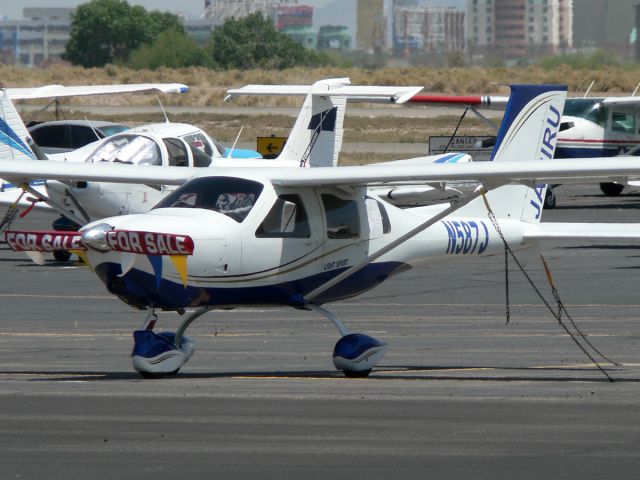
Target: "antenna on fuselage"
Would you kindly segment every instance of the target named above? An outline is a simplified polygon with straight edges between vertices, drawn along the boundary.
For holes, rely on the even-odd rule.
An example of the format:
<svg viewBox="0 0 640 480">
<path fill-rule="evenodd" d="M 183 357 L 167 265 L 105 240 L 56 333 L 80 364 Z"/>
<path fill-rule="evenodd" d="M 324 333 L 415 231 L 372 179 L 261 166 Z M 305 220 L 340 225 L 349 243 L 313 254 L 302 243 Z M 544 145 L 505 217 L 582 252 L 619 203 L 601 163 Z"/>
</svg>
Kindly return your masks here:
<svg viewBox="0 0 640 480">
<path fill-rule="evenodd" d="M 165 109 L 159 97 L 160 96 L 156 96 L 157 100 L 165 118 L 165 122 L 168 123 L 170 123 Z"/>
<path fill-rule="evenodd" d="M 640 83 L 638 83 L 638 84 L 633 92 L 631 96 L 632 96 L 632 97 L 636 95 L 636 94 L 640 88 Z"/>
<path fill-rule="evenodd" d="M 87 123 L 90 129 L 91 129 L 95 136 L 98 141 L 101 138 L 98 133 L 94 127 L 89 121 L 85 115 L 84 118 L 84 119 Z"/>
<path fill-rule="evenodd" d="M 241 127 L 238 134 L 227 155 L 227 159 L 231 158 L 233 152 L 239 139 L 241 134 L 244 127 L 245 126 L 241 126 Z"/>
<path fill-rule="evenodd" d="M 594 81 L 592 81 L 588 88 L 583 96 L 585 99 L 590 92 L 595 83 L 595 79 Z"/>
</svg>

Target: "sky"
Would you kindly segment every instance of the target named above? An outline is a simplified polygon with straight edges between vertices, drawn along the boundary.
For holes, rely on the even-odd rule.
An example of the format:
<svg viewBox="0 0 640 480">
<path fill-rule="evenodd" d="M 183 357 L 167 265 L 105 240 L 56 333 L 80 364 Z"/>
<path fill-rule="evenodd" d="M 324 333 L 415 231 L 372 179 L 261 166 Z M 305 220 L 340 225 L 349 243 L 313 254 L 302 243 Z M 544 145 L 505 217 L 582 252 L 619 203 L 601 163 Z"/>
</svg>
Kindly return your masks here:
<svg viewBox="0 0 640 480">
<path fill-rule="evenodd" d="M 189 18 L 197 18 L 203 13 L 204 7 L 204 0 L 128 0 L 130 4 L 140 5 L 149 10 L 164 10 L 176 13 L 183 13 L 187 14 Z M 22 9 L 26 7 L 73 7 L 85 2 L 87 0 L 22 0 L 18 1 L 0 0 L 0 17 L 5 16 L 11 19 L 22 19 Z M 298 3 L 320 7 L 330 2 L 332 0 L 302 0 Z"/>
</svg>

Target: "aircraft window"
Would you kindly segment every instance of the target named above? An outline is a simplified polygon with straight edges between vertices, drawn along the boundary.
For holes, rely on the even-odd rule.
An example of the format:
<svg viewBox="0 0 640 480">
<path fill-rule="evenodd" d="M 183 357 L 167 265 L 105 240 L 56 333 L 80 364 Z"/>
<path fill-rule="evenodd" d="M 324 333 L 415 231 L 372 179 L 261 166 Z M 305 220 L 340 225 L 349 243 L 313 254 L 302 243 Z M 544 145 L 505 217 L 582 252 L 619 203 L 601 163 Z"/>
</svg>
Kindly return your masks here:
<svg viewBox="0 0 640 480">
<path fill-rule="evenodd" d="M 344 200 L 330 194 L 322 194 L 321 196 L 326 216 L 327 226 L 327 236 L 331 239 L 346 239 L 359 237 L 360 233 L 360 221 L 357 202 L 350 200 Z"/>
<path fill-rule="evenodd" d="M 53 126 L 48 126 L 45 128 L 34 129 L 31 133 L 31 135 L 36 144 L 43 147 L 68 148 L 68 143 L 66 139 L 66 125 L 55 125 Z"/>
<path fill-rule="evenodd" d="M 308 218 L 301 197 L 296 194 L 286 194 L 279 196 L 275 203 L 256 232 L 256 237 L 261 238 L 310 238 L 310 230 Z"/>
<path fill-rule="evenodd" d="M 77 149 L 100 139 L 100 135 L 90 127 L 84 126 L 71 125 L 70 130 L 71 148 Z"/>
<path fill-rule="evenodd" d="M 606 129 L 608 114 L 608 109 L 599 104 L 600 99 L 568 99 L 565 104 L 563 115 L 568 116 L 572 116 L 585 119 L 593 122 Z"/>
<path fill-rule="evenodd" d="M 193 150 L 198 149 L 203 152 L 210 157 L 212 156 L 213 150 L 209 142 L 205 136 L 201 133 L 197 133 L 193 134 L 185 135 L 181 137 Z"/>
<path fill-rule="evenodd" d="M 194 167 L 209 167 L 212 161 L 211 157 L 201 150 L 190 145 L 191 153 L 192 151 L 193 161 Z"/>
<path fill-rule="evenodd" d="M 179 166 L 181 167 L 188 166 L 188 156 L 186 146 L 180 139 L 174 138 L 167 138 L 163 140 L 164 142 L 169 154 L 169 166 Z"/>
<path fill-rule="evenodd" d="M 135 135 L 123 135 L 113 137 L 101 144 L 86 161 L 91 163 L 104 162 L 122 163 L 140 165 L 161 165 L 161 155 L 159 147 L 154 141 L 147 137 Z"/>
<path fill-rule="evenodd" d="M 118 133 L 121 133 L 130 129 L 130 127 L 123 125 L 106 125 L 108 126 L 104 126 L 100 127 L 100 129 L 104 134 L 105 136 L 109 136 L 114 135 Z"/>
<path fill-rule="evenodd" d="M 188 182 L 170 194 L 158 203 L 154 208 L 194 208 L 209 209 L 223 214 L 238 222 L 242 222 L 252 209 L 263 188 L 263 184 L 253 181 L 239 178 L 227 177 L 199 177 Z"/>
<path fill-rule="evenodd" d="M 635 116 L 631 114 L 616 112 L 612 112 L 612 130 L 614 131 L 626 133 L 635 133 Z"/>
</svg>

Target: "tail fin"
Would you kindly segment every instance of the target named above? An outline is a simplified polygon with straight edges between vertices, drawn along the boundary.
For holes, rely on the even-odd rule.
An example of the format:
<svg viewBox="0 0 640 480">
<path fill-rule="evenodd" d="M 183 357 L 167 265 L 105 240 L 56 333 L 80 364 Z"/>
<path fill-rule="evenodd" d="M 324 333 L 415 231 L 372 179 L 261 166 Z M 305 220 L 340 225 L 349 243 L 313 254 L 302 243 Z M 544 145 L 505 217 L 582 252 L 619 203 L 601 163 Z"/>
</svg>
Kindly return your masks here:
<svg viewBox="0 0 640 480">
<path fill-rule="evenodd" d="M 512 85 L 510 96 L 492 155 L 491 161 L 510 162 L 529 160 L 552 160 L 554 154 L 561 118 L 568 87 L 559 85 Z M 487 196 L 494 213 L 500 218 L 520 219 L 525 222 L 536 223 L 540 221 L 547 185 L 541 184 L 532 187 L 519 184 L 512 184 L 490 191 Z M 479 213 L 472 210 L 484 207 L 482 202 L 469 203 L 469 210 L 464 209 L 464 214 Z"/>
<path fill-rule="evenodd" d="M 28 143 L 33 141 L 26 128 L 13 103 L 4 89 L 0 89 L 0 161 L 9 159 L 14 160 L 34 160 L 37 158 Z"/>
<path fill-rule="evenodd" d="M 297 161 L 301 167 L 319 167 L 336 166 L 341 148 L 344 130 L 343 125 L 347 99 L 342 96 L 335 96 L 327 95 L 327 87 L 343 86 L 345 78 L 334 81 L 324 81 L 316 82 L 306 97 L 304 103 L 278 160 Z"/>
<path fill-rule="evenodd" d="M 237 89 L 228 90 L 228 99 L 240 95 L 306 95 L 303 106 L 285 145 L 278 159 L 297 163 L 302 167 L 337 166 L 343 138 L 343 124 L 347 100 L 364 102 L 385 103 L 405 103 L 423 88 L 421 87 L 372 86 L 351 86 L 349 78 L 338 78 L 318 81 L 312 85 L 250 85 Z"/>
</svg>

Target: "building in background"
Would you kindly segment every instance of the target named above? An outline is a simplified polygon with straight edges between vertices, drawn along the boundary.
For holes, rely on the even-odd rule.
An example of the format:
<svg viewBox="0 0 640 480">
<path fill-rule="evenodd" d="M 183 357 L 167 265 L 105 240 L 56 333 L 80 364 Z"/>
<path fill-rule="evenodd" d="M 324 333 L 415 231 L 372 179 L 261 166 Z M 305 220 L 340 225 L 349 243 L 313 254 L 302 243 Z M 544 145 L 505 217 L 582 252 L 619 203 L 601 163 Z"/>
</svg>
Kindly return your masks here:
<svg viewBox="0 0 640 480">
<path fill-rule="evenodd" d="M 576 48 L 582 49 L 587 48 L 602 48 L 608 50 L 612 50 L 624 55 L 633 56 L 630 38 L 635 26 L 635 13 L 634 6 L 640 3 L 638 0 L 579 0 L 574 2 L 574 41 Z"/>
<path fill-rule="evenodd" d="M 555 54 L 573 47 L 573 0 L 467 0 L 467 39 L 469 52 L 473 55 L 493 54 L 508 59 L 542 55 Z"/>
<path fill-rule="evenodd" d="M 44 65 L 53 62 L 60 61 L 65 48 L 66 43 L 70 37 L 71 18 L 74 8 L 23 8 L 23 20 L 10 20 L 0 21 L 0 59 L 6 64 L 20 64 L 32 67 Z"/>
<path fill-rule="evenodd" d="M 342 51 L 351 49 L 352 38 L 346 26 L 338 26 L 327 25 L 319 27 L 317 48 L 325 50 L 337 50 Z"/>
<path fill-rule="evenodd" d="M 278 30 L 289 35 L 295 40 L 308 48 L 335 48 L 341 50 L 351 48 L 351 36 L 348 31 L 347 27 L 333 25 L 320 27 L 320 32 L 315 32 L 313 28 L 313 17 L 314 7 L 306 5 L 299 5 L 297 0 L 206 0 L 204 16 L 208 20 L 221 23 L 232 17 L 240 18 L 256 12 L 262 12 L 266 17 L 271 18 Z"/>
<path fill-rule="evenodd" d="M 428 6 L 422 7 L 408 4 L 405 0 L 400 2 L 394 2 L 393 11 L 393 47 L 395 51 L 402 52 L 404 57 L 408 57 L 411 52 L 421 51 L 426 52 L 443 52 L 462 51 L 465 47 L 465 12 L 454 7 Z"/>
<path fill-rule="evenodd" d="M 357 21 L 356 48 L 371 53 L 379 53 L 386 48 L 386 20 L 384 12 L 384 0 L 358 0 L 357 7 Z"/>
<path fill-rule="evenodd" d="M 277 12 L 280 7 L 293 6 L 298 5 L 298 0 L 205 0 L 205 5 L 204 18 L 217 22 L 222 23 L 232 17 L 238 18 L 246 16 L 256 12 L 260 12 L 267 17 L 273 19 L 274 23 L 277 21 Z"/>
</svg>

